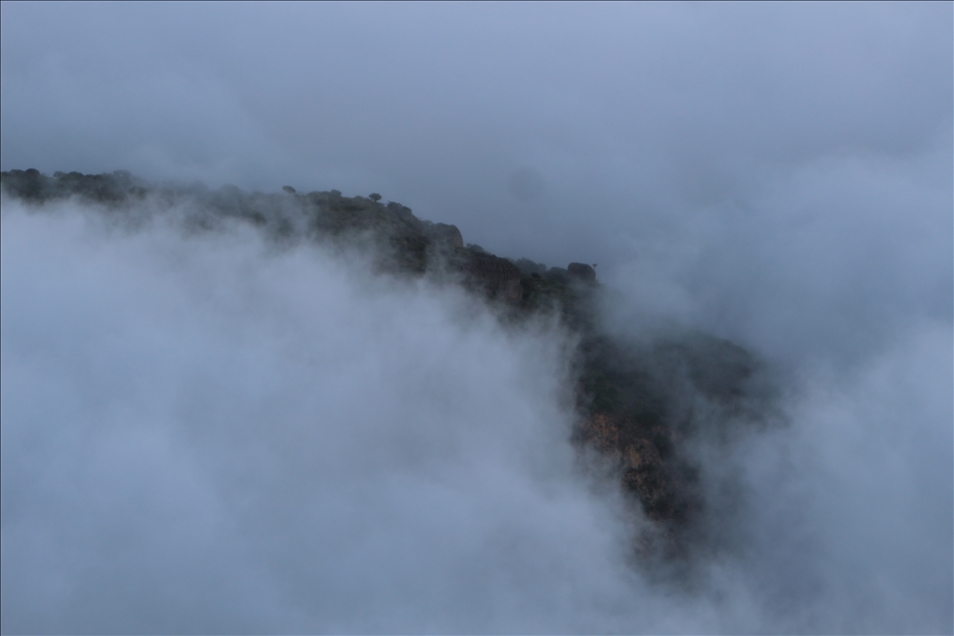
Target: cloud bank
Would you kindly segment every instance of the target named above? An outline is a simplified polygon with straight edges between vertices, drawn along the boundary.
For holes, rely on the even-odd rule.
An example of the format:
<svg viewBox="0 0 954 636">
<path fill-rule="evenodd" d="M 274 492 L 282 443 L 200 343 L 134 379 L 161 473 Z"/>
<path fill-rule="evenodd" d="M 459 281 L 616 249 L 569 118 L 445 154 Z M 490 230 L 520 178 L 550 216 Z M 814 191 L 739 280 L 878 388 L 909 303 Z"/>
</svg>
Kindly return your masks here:
<svg viewBox="0 0 954 636">
<path fill-rule="evenodd" d="M 39 215 L 5 199 L 2 218 L 3 632 L 423 632 L 715 632 L 927 632 L 943 630 L 950 620 L 951 506 L 949 405 L 942 399 L 950 385 L 950 331 L 942 324 L 925 324 L 846 386 L 810 385 L 787 406 L 796 425 L 753 439 L 712 462 L 708 470 L 744 466 L 748 513 L 725 531 L 747 546 L 705 562 L 698 582 L 686 589 L 656 582 L 632 564 L 628 542 L 641 521 L 613 489 L 582 472 L 568 439 L 566 344 L 556 327 L 510 333 L 463 293 L 422 283 L 370 278 L 360 264 L 339 260 L 311 246 L 277 250 L 242 226 L 196 236 L 161 218 L 132 233 L 70 202 Z"/>
<path fill-rule="evenodd" d="M 664 585 L 626 560 L 635 519 L 611 488 L 582 473 L 567 440 L 567 340 L 552 325 L 513 334 L 455 290 L 368 277 L 366 267 L 305 246 L 282 251 L 239 226 L 217 234 L 189 235 L 161 218 L 131 234 L 72 202 L 37 215 L 2 200 L 2 613 L 2 632 L 567 632 L 952 633 L 953 406 L 952 5 L 711 5 L 83 5 L 3 3 L 0 7 L 0 167 L 92 172 L 128 169 L 146 178 L 265 189 L 373 191 L 412 207 L 419 217 L 459 225 L 465 239 L 499 254 L 560 265 L 592 261 L 613 298 L 605 308 L 612 329 L 638 337 L 659 321 L 673 321 L 729 338 L 765 356 L 780 372 L 787 426 L 710 453 L 706 471 L 739 471 L 745 505 L 724 531 L 732 548 L 703 562 L 694 586 Z"/>
</svg>

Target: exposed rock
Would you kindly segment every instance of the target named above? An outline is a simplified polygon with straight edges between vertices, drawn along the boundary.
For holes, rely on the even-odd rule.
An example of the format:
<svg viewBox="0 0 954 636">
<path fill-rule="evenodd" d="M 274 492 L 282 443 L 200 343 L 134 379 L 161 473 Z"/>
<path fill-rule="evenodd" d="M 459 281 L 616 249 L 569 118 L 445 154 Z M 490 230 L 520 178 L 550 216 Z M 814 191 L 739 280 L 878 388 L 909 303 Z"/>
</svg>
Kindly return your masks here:
<svg viewBox="0 0 954 636">
<path fill-rule="evenodd" d="M 664 442 L 662 451 L 658 444 L 667 434 L 664 427 L 659 426 L 646 430 L 630 418 L 600 413 L 594 413 L 579 422 L 577 436 L 578 442 L 591 445 L 606 457 L 617 462 L 624 486 L 638 498 L 644 510 L 649 517 L 656 520 L 671 520 L 679 510 L 683 512 L 698 505 L 692 496 L 692 489 L 672 478 L 679 458 L 672 458 Z M 664 451 L 670 459 L 663 459 Z"/>
</svg>

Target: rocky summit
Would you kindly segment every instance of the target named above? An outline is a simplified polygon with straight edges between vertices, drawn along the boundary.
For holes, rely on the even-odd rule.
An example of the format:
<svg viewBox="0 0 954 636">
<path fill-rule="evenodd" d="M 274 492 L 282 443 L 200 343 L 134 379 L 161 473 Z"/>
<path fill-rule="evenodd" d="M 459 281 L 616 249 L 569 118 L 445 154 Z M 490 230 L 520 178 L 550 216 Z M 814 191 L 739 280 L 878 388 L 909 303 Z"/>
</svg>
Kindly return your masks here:
<svg viewBox="0 0 954 636">
<path fill-rule="evenodd" d="M 773 390 L 758 358 L 737 344 L 703 333 L 673 326 L 638 339 L 617 335 L 604 328 L 599 306 L 603 291 L 593 266 L 572 261 L 565 268 L 495 255 L 476 245 L 466 244 L 457 226 L 418 219 L 407 206 L 394 202 L 380 203 L 381 195 L 347 197 L 337 190 L 301 194 L 288 185 L 279 193 L 246 192 L 230 185 L 212 191 L 203 186 L 153 185 L 124 171 L 95 175 L 56 172 L 52 177 L 31 169 L 3 172 L 0 177 L 5 195 L 35 205 L 72 198 L 101 206 L 105 213 L 121 215 L 149 197 L 155 209 L 176 205 L 188 211 L 184 222 L 206 229 L 231 218 L 254 225 L 276 241 L 307 240 L 368 248 L 379 271 L 406 276 L 434 275 L 450 280 L 491 304 L 505 322 L 523 321 L 544 315 L 555 316 L 573 336 L 576 422 L 571 439 L 583 458 L 594 456 L 651 523 L 634 534 L 637 555 L 681 559 L 719 543 L 708 527 L 739 507 L 712 493 L 732 491 L 731 477 L 707 473 L 698 449 L 725 445 L 746 431 L 757 430 L 771 420 Z"/>
</svg>

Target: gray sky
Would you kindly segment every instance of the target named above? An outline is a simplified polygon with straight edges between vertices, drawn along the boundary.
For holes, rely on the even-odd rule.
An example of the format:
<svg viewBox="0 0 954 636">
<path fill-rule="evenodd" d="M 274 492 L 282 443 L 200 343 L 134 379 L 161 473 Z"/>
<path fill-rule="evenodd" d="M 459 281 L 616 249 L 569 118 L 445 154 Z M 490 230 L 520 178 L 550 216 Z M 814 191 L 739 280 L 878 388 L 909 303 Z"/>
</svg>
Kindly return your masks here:
<svg viewBox="0 0 954 636">
<path fill-rule="evenodd" d="M 950 631 L 952 586 L 952 122 L 952 4 L 919 4 L 543 4 L 145 4 L 2 3 L 0 19 L 0 167 L 90 172 L 128 169 L 141 176 L 272 191 L 334 189 L 404 202 L 420 217 L 459 225 L 465 239 L 497 253 L 560 265 L 592 261 L 616 299 L 609 308 L 615 329 L 638 330 L 646 317 L 673 319 L 736 339 L 790 371 L 792 429 L 737 450 L 759 510 L 748 527 L 751 557 L 714 566 L 709 596 L 665 600 L 619 562 L 613 497 L 595 498 L 574 480 L 567 452 L 547 424 L 567 417 L 556 400 L 562 369 L 551 333 L 514 339 L 486 322 L 459 324 L 467 302 L 429 289 L 368 290 L 354 269 L 303 253 L 265 259 L 250 236 L 185 243 L 168 227 L 136 237 L 106 239 L 96 222 L 50 223 L 3 202 L 3 630 L 238 631 L 419 631 Z M 313 420 L 367 423 L 345 435 L 306 427 Z M 224 450 L 217 445 L 224 425 L 244 431 Z M 351 360 L 351 371 L 328 372 L 324 360 Z M 278 409 L 274 430 L 259 428 Z M 310 541 L 317 526 L 329 542 Z"/>
<path fill-rule="evenodd" d="M 350 195 L 377 192 L 412 207 L 421 217 L 458 224 L 465 238 L 495 252 L 564 266 L 571 260 L 599 263 L 603 279 L 624 286 L 650 272 L 676 291 L 639 301 L 734 337 L 770 348 L 749 293 L 755 285 L 772 313 L 797 315 L 808 334 L 793 341 L 802 352 L 832 308 L 857 320 L 889 324 L 897 305 L 951 318 L 950 234 L 952 69 L 950 4 L 517 4 L 179 4 L 4 4 L 2 9 L 2 167 L 94 172 L 125 168 L 151 179 L 202 180 L 213 186 L 228 182 L 250 189 L 339 189 Z M 885 335 L 871 323 L 872 341 L 851 327 L 824 342 L 854 355 Z M 861 270 L 877 270 L 878 289 L 856 283 Z"/>
</svg>

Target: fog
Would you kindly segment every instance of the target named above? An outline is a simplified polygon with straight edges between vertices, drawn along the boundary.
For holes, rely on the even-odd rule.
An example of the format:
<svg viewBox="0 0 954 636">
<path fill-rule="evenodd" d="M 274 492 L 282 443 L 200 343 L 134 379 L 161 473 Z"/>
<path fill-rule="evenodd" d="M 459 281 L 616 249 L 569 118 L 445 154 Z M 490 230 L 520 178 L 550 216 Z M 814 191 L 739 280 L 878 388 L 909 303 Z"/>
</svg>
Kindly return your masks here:
<svg viewBox="0 0 954 636">
<path fill-rule="evenodd" d="M 786 426 L 751 436 L 710 460 L 707 471 L 736 470 L 745 486 L 746 511 L 722 529 L 738 547 L 700 563 L 692 586 L 661 582 L 628 558 L 633 528 L 649 523 L 580 463 L 569 443 L 572 339 L 554 323 L 506 330 L 485 307 L 456 288 L 371 275 L 367 263 L 306 245 L 281 250 L 242 225 L 191 235 L 170 213 L 133 230 L 115 226 L 96 208 L 69 200 L 38 212 L 4 196 L 2 203 L 2 411 L 2 632 L 401 632 L 950 633 L 954 628 L 954 521 L 952 309 L 952 10 L 950 4 L 802 5 L 92 5 L 3 3 L 0 24 L 0 168 L 132 172 L 144 178 L 277 191 L 284 185 L 365 195 L 373 191 L 410 206 L 419 217 L 458 225 L 465 239 L 496 253 L 564 266 L 570 261 L 597 262 L 611 329 L 635 335 L 660 319 L 706 330 L 748 346 L 779 370 Z"/>
</svg>

